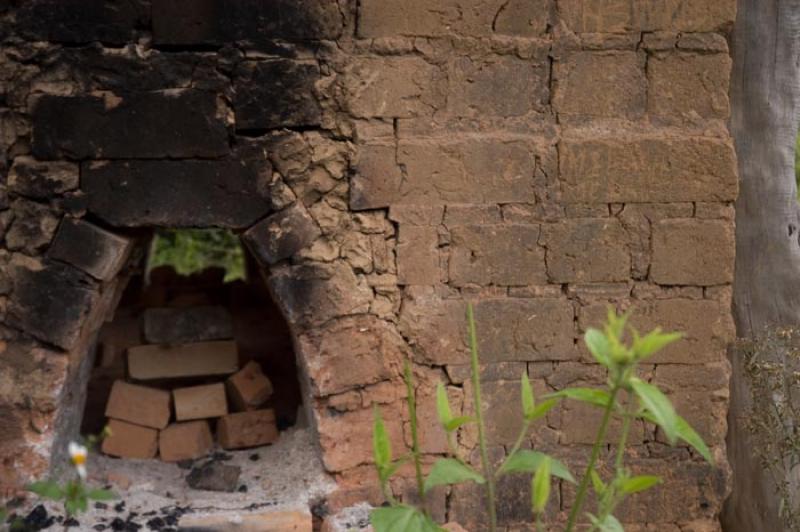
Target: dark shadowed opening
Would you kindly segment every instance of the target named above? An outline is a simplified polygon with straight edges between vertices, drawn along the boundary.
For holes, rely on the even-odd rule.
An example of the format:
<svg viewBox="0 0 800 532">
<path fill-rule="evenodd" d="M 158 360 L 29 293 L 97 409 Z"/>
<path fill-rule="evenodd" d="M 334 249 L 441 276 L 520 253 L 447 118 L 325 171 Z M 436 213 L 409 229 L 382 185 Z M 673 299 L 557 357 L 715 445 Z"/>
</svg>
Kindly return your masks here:
<svg viewBox="0 0 800 532">
<path fill-rule="evenodd" d="M 128 363 L 129 349 L 151 345 L 174 347 L 215 343 L 234 343 L 238 354 L 238 367 L 242 368 L 254 361 L 272 383 L 273 391 L 267 402 L 257 408 L 275 410 L 278 429 L 283 430 L 295 424 L 302 399 L 291 335 L 283 316 L 272 300 L 259 267 L 233 233 L 222 234 L 218 229 L 207 239 L 198 238 L 198 230 L 170 230 L 153 239 L 131 263 L 127 272 L 128 281 L 113 315 L 107 316 L 95 346 L 95 363 L 88 383 L 87 398 L 81 428 L 82 434 L 98 434 L 108 422 L 106 407 L 114 381 L 120 380 L 171 392 L 176 389 L 224 383 L 230 375 L 217 375 L 170 378 L 142 379 L 132 375 Z M 225 393 L 228 413 L 241 411 L 227 384 Z M 213 434 L 218 415 L 207 417 Z M 176 423 L 175 405 L 173 400 L 170 423 Z"/>
</svg>

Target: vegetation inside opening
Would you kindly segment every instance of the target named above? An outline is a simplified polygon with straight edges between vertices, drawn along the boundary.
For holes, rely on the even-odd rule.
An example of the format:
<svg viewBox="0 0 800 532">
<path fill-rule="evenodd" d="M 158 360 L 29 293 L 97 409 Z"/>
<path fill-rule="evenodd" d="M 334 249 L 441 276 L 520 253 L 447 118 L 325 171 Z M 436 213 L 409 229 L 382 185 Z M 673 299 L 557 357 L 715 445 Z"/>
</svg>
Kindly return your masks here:
<svg viewBox="0 0 800 532">
<path fill-rule="evenodd" d="M 157 231 L 151 244 L 147 270 L 166 265 L 172 266 L 181 275 L 190 275 L 210 267 L 220 267 L 225 269 L 225 283 L 245 278 L 245 259 L 243 247 L 238 236 L 230 231 L 223 229 L 166 229 Z"/>
</svg>

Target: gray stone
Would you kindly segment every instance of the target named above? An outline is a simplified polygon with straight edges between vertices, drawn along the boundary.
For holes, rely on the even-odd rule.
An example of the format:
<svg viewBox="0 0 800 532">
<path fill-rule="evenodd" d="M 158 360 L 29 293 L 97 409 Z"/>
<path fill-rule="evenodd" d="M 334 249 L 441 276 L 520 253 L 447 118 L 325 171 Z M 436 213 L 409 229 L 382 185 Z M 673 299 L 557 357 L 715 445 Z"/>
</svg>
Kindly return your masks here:
<svg viewBox="0 0 800 532">
<path fill-rule="evenodd" d="M 321 231 L 304 207 L 299 202 L 266 218 L 253 226 L 243 234 L 243 240 L 259 260 L 266 264 L 271 265 L 291 257 L 304 248 L 308 246 L 321 235 Z"/>
<path fill-rule="evenodd" d="M 198 490 L 228 492 L 232 492 L 237 489 L 241 468 L 238 466 L 227 465 L 215 461 L 193 468 L 186 478 L 187 484 L 192 488 Z"/>
<path fill-rule="evenodd" d="M 84 271 L 99 280 L 108 281 L 114 278 L 124 265 L 129 255 L 133 245 L 132 240 L 110 232 L 86 221 L 63 218 L 52 244 L 47 253 L 49 258 L 68 263 Z"/>
<path fill-rule="evenodd" d="M 167 344 L 174 344 L 228 339 L 233 338 L 233 327 L 231 314 L 225 307 L 213 306 L 202 306 L 200 307 L 174 308 L 149 308 L 143 314 L 143 328 L 146 341 L 150 343 Z"/>
</svg>

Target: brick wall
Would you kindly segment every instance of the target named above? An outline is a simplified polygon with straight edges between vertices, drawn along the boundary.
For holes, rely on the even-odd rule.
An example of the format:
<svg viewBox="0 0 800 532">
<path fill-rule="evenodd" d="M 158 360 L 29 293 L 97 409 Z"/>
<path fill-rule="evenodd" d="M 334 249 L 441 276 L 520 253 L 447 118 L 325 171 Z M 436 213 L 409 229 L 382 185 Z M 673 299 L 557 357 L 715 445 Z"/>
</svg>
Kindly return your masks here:
<svg viewBox="0 0 800 532">
<path fill-rule="evenodd" d="M 0 418 L 9 429 L 0 439 L 1 471 L 36 472 L 48 466 L 49 451 L 70 434 L 70 406 L 81 394 L 78 369 L 99 318 L 113 307 L 123 238 L 135 237 L 135 227 L 221 225 L 241 232 L 265 266 L 270 286 L 294 333 L 325 464 L 343 488 L 329 501 L 332 509 L 363 498 L 380 502 L 371 463 L 371 406 L 381 404 L 396 448 L 410 437 L 401 399 L 400 361 L 411 356 L 422 395 L 423 447 L 432 458 L 445 450 L 430 398 L 436 380 L 447 382 L 451 395 L 469 408 L 464 312 L 467 300 L 476 304 L 494 454 L 501 456 L 514 439 L 519 375 L 526 367 L 540 393 L 576 384 L 600 384 L 604 377 L 579 340 L 586 327 L 602 320 L 606 305 L 636 309 L 634 325 L 684 330 L 688 337 L 644 367 L 712 446 L 721 466 L 713 470 L 684 448 L 670 449 L 652 428 L 641 426 L 632 440 L 632 467 L 662 473 L 669 481 L 621 512 L 631 530 L 712 531 L 728 485 L 724 446 L 728 367 L 724 349 L 734 334 L 730 306 L 734 247 L 732 202 L 737 193 L 735 157 L 727 126 L 730 58 L 726 39 L 736 13 L 734 0 L 323 0 L 122 2 L 114 7 L 89 0 L 81 11 L 69 3 L 40 0 L 4 10 L 1 36 L 0 167 L 6 178 L 2 200 L 4 356 L 0 358 Z M 529 443 L 560 454 L 576 468 L 586 456 L 597 414 L 566 404 L 538 426 Z M 475 489 L 467 486 L 436 494 L 440 511 L 476 531 L 482 526 Z M 500 521 L 511 530 L 527 519 L 527 481 L 511 478 L 500 487 L 506 498 Z M 82 237 L 99 251 L 86 258 L 59 255 L 59 239 L 74 248 Z M 550 508 L 554 519 L 563 519 L 573 496 L 565 485 Z M 467 454 L 475 452 L 475 434 L 465 430 L 458 442 Z M 91 225 L 77 237 L 66 218 Z M 397 482 L 400 495 L 411 486 Z"/>
</svg>

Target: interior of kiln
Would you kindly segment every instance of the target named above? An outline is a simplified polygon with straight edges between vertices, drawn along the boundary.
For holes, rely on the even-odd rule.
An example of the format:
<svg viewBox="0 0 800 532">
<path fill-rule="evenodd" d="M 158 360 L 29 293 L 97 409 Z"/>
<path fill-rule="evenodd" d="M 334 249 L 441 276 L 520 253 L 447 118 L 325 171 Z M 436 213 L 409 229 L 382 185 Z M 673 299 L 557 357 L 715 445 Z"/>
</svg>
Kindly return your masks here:
<svg viewBox="0 0 800 532">
<path fill-rule="evenodd" d="M 212 309 L 230 318 L 230 335 L 223 326 L 218 333 L 204 334 L 202 341 L 235 342 L 239 369 L 254 361 L 271 382 L 273 392 L 260 409 L 274 409 L 279 438 L 270 445 L 237 449 L 223 449 L 218 440 L 218 418 L 205 419 L 214 437 L 213 448 L 202 456 L 176 462 L 167 462 L 157 459 L 139 459 L 105 455 L 97 448 L 89 461 L 90 480 L 111 487 L 126 503 L 121 513 L 117 504 L 95 506 L 82 520 L 82 526 L 110 525 L 118 518 L 146 523 L 154 519 L 163 519 L 167 530 L 176 518 L 182 526 L 209 515 L 217 519 L 270 512 L 298 510 L 304 515 L 334 487 L 332 480 L 325 474 L 314 437 L 306 419 L 291 333 L 280 311 L 272 300 L 258 265 L 245 249 L 245 278 L 225 282 L 226 269 L 212 266 L 189 275 L 180 275 L 169 265 L 149 267 L 148 246 L 140 246 L 121 275 L 128 280 L 112 316 L 107 316 L 93 349 L 94 364 L 87 385 L 86 403 L 81 424 L 81 435 L 99 434 L 109 422 L 106 409 L 114 382 L 121 381 L 166 391 L 225 382 L 231 375 L 202 376 L 138 381 L 131 377 L 127 362 L 127 350 L 150 343 L 143 327 L 147 312 L 171 309 L 178 311 Z M 240 474 L 233 490 L 222 492 L 191 488 L 186 479 L 192 471 L 214 463 L 238 467 Z M 231 414 L 241 409 L 231 400 L 230 391 L 226 386 L 227 409 Z M 170 407 L 170 425 L 178 423 L 173 402 Z"/>
</svg>

